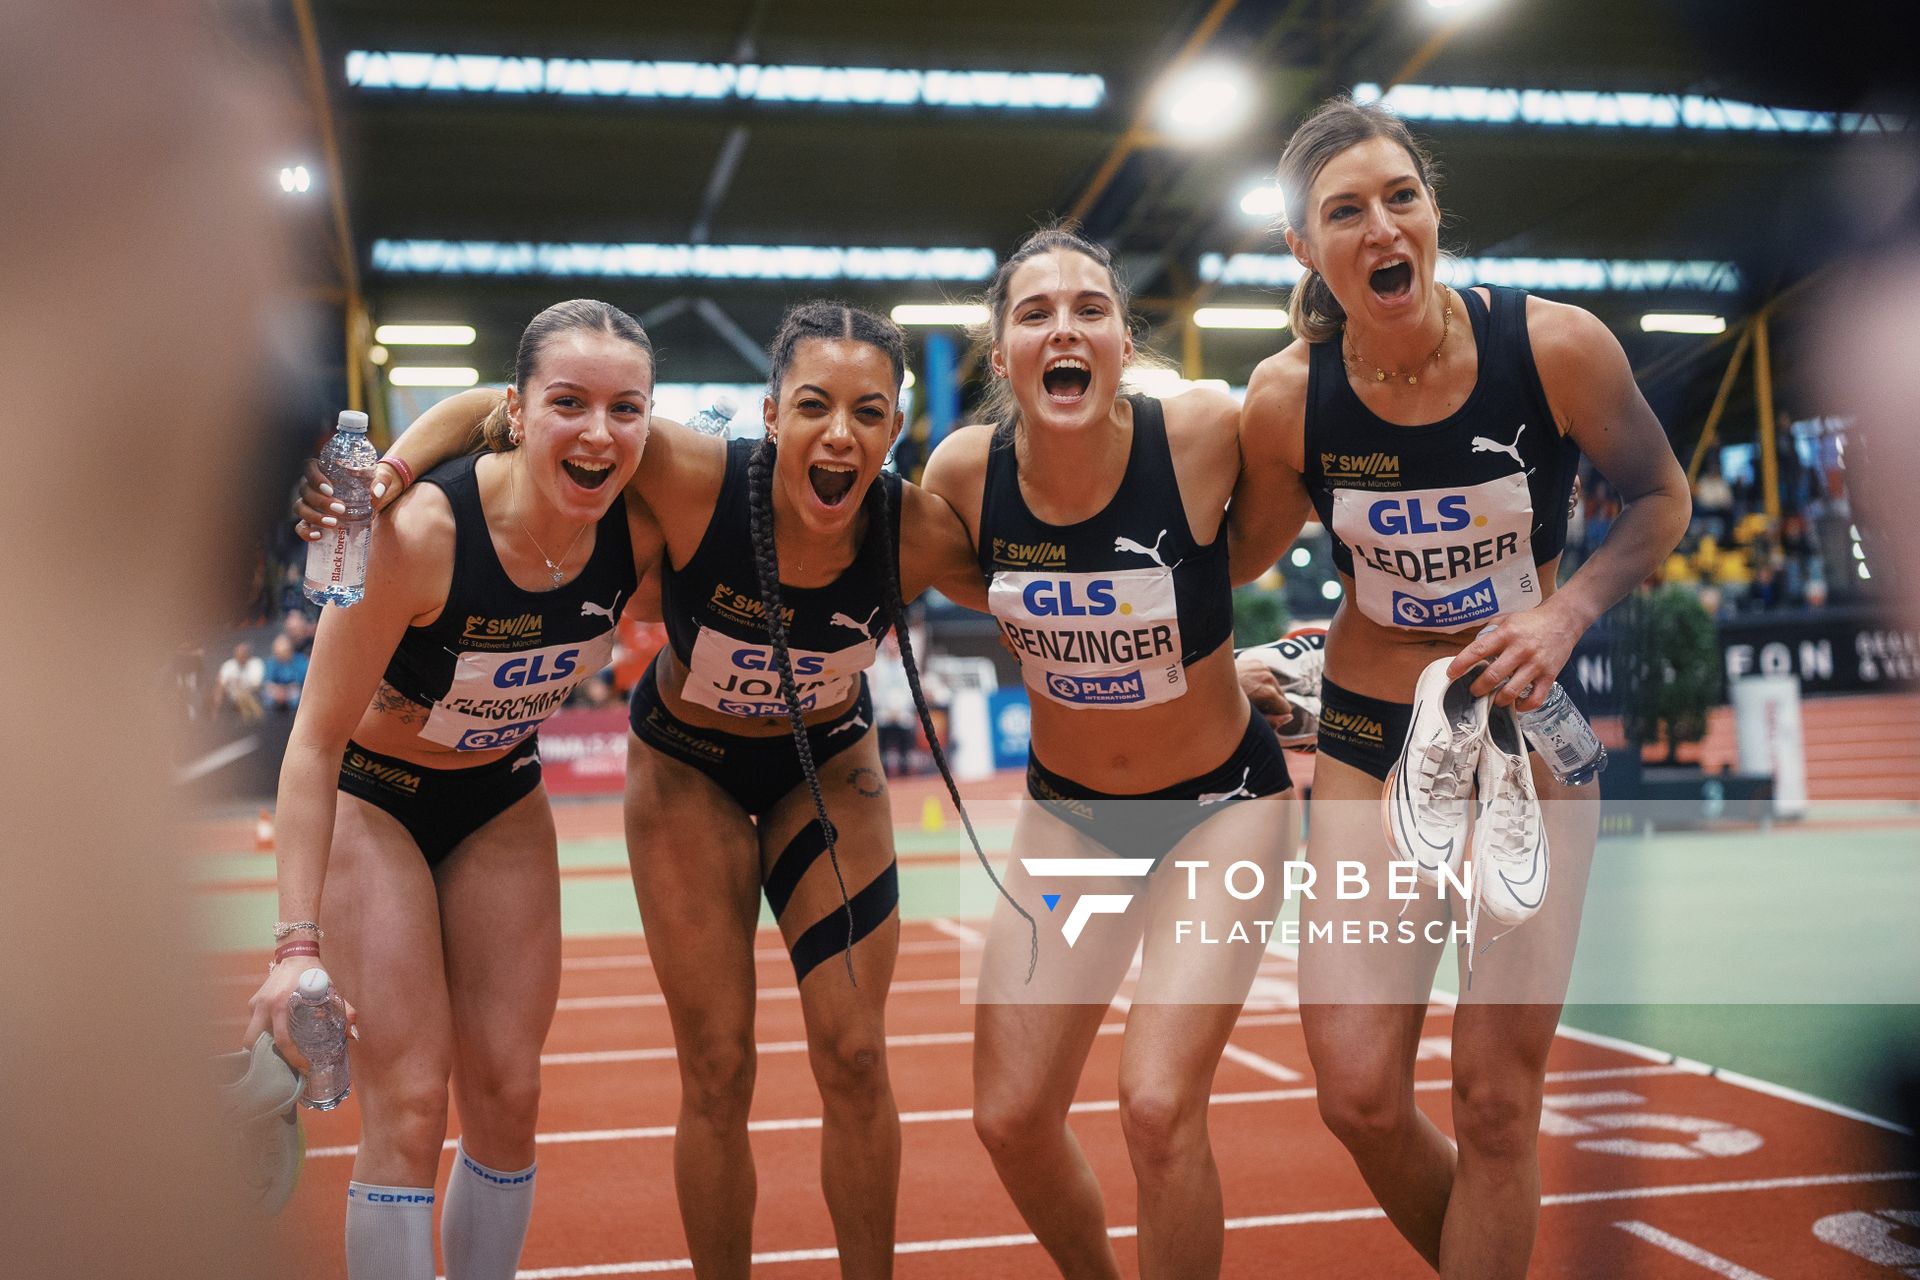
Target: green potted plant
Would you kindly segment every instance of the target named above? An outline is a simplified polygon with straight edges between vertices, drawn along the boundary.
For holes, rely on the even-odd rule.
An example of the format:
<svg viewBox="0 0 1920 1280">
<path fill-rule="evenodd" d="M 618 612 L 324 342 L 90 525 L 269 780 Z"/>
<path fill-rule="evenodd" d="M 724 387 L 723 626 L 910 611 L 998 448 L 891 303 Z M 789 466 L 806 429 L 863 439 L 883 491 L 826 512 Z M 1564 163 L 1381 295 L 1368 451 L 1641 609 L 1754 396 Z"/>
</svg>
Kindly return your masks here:
<svg viewBox="0 0 1920 1280">
<path fill-rule="evenodd" d="M 1675 763 L 1678 747 L 1706 737 L 1708 712 L 1721 698 L 1722 673 L 1713 620 L 1695 596 L 1685 588 L 1671 585 L 1637 594 L 1624 603 L 1616 630 L 1612 669 L 1621 696 L 1624 735 L 1636 750 L 1665 739 L 1667 764 Z"/>
</svg>

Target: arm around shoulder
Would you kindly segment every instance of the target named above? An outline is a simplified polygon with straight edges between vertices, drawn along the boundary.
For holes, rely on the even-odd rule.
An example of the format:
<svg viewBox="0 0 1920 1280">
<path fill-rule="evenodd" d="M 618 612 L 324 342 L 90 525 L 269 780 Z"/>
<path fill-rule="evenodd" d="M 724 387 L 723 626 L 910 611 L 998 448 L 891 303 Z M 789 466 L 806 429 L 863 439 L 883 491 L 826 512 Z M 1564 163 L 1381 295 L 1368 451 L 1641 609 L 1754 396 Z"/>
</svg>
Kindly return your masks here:
<svg viewBox="0 0 1920 1280">
<path fill-rule="evenodd" d="M 1306 343 L 1296 342 L 1257 366 L 1240 411 L 1238 437 L 1242 469 L 1229 511 L 1231 576 L 1236 585 L 1252 581 L 1268 570 L 1298 535 L 1313 509 L 1303 478 L 1305 411 L 1307 378 Z"/>
</svg>

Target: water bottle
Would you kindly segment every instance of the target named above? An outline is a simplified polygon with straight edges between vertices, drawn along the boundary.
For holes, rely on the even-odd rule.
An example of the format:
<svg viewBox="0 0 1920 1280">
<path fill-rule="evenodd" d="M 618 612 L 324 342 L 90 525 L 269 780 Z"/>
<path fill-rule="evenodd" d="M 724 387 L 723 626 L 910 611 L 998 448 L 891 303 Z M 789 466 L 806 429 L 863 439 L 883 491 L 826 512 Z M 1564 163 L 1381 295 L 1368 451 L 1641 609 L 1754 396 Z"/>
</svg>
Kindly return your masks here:
<svg viewBox="0 0 1920 1280">
<path fill-rule="evenodd" d="M 289 1034 L 308 1062 L 301 1102 L 310 1109 L 325 1111 L 334 1109 L 348 1096 L 350 1085 L 345 1009 L 324 970 L 316 968 L 304 972 L 288 1002 Z"/>
<path fill-rule="evenodd" d="M 712 436 L 725 436 L 737 409 L 737 403 L 731 395 L 722 393 L 709 405 L 690 416 L 685 425 L 696 432 Z"/>
<path fill-rule="evenodd" d="M 305 596 L 317 605 L 335 604 L 348 608 L 363 597 L 372 517 L 371 477 L 379 455 L 367 438 L 368 420 L 364 412 L 344 411 L 339 414 L 337 430 L 319 454 L 318 462 L 333 490 L 333 500 L 346 506 L 336 526 L 322 526 L 320 539 L 310 543 L 303 585 Z"/>
<path fill-rule="evenodd" d="M 1590 724 L 1561 685 L 1556 681 L 1545 703 L 1537 710 L 1517 713 L 1518 720 L 1528 740 L 1560 782 L 1576 786 L 1590 782 L 1606 768 L 1607 754 Z"/>
</svg>

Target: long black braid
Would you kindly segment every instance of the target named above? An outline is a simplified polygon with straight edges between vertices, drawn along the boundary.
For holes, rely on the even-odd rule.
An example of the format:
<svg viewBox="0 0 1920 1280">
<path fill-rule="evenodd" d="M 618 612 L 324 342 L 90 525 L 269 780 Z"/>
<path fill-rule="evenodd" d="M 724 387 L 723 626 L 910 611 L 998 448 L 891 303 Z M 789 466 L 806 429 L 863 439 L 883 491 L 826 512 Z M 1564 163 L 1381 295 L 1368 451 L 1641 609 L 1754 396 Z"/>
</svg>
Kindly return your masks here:
<svg viewBox="0 0 1920 1280">
<path fill-rule="evenodd" d="M 803 772 L 806 777 L 848 920 L 846 963 L 849 979 L 857 986 L 852 960 L 856 923 L 837 852 L 837 829 L 829 819 L 793 675 L 781 600 L 771 483 L 778 446 L 770 435 L 756 447 L 749 465 L 750 528 L 761 594 L 781 688 Z M 1034 918 L 1012 897 L 994 871 L 979 842 L 940 743 L 921 685 L 909 635 L 899 579 L 898 541 L 886 481 L 875 478 L 861 504 L 867 523 L 866 537 L 880 537 L 885 563 L 882 606 L 886 616 L 876 638 L 891 626 L 897 635 L 904 669 L 923 730 L 976 855 L 998 891 L 1028 924 L 1031 932 L 1029 982 L 1038 964 L 1038 929 Z M 889 357 L 897 388 L 905 373 L 904 333 L 893 322 L 846 303 L 814 301 L 794 305 L 784 318 L 770 349 L 770 393 L 778 404 L 786 369 L 799 343 L 808 338 L 856 340 L 873 347 Z"/>
<path fill-rule="evenodd" d="M 771 486 L 777 446 L 769 435 L 754 449 L 749 466 L 750 529 L 765 616 L 774 651 L 781 693 L 786 705 L 798 756 L 808 785 L 842 900 L 848 926 L 845 962 L 850 982 L 858 987 L 851 953 L 855 943 L 855 921 L 844 877 L 837 855 L 837 829 L 828 815 L 793 675 L 780 589 Z"/>
<path fill-rule="evenodd" d="M 957 787 L 921 687 L 917 664 L 910 638 L 907 611 L 901 597 L 897 539 L 889 535 L 883 539 L 886 555 L 884 582 L 884 605 L 898 641 L 901 659 L 922 727 L 935 761 L 961 819 L 978 860 L 999 893 L 1028 924 L 1030 931 L 1030 960 L 1027 981 L 1031 982 L 1037 967 L 1039 952 L 1037 921 L 1008 891 L 995 872 L 978 839 Z M 887 519 L 889 503 L 883 484 L 876 482 L 871 490 L 880 495 L 879 509 L 883 519 Z"/>
</svg>

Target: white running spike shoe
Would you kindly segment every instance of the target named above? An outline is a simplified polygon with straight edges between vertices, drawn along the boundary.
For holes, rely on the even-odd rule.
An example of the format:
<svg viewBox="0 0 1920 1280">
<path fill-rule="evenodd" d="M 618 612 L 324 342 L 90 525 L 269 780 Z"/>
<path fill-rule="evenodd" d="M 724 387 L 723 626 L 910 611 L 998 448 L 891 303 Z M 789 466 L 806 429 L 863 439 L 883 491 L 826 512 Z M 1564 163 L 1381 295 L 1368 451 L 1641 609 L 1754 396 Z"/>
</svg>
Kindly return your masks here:
<svg viewBox="0 0 1920 1280">
<path fill-rule="evenodd" d="M 1540 909 L 1549 883 L 1549 854 L 1542 810 L 1530 768 L 1525 740 L 1511 708 L 1491 707 L 1477 771 L 1477 795 L 1470 849 L 1473 866 L 1474 892 L 1482 909 L 1495 920 L 1510 927 L 1524 923 Z"/>
<path fill-rule="evenodd" d="M 1430 886 L 1439 884 L 1445 867 L 1458 879 L 1469 840 L 1475 769 L 1481 755 L 1488 715 L 1488 698 L 1471 695 L 1470 687 L 1483 668 L 1479 664 L 1454 681 L 1447 678 L 1452 656 L 1437 659 L 1424 669 L 1415 687 L 1411 723 L 1400 757 L 1389 770 L 1382 798 L 1382 821 L 1390 853 L 1414 864 L 1418 880 Z"/>
</svg>

